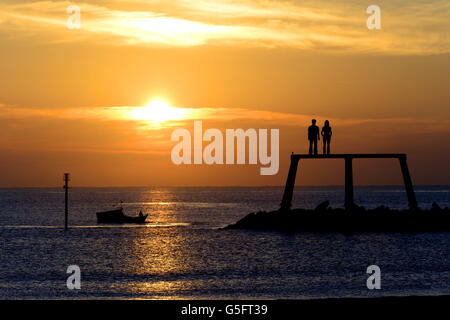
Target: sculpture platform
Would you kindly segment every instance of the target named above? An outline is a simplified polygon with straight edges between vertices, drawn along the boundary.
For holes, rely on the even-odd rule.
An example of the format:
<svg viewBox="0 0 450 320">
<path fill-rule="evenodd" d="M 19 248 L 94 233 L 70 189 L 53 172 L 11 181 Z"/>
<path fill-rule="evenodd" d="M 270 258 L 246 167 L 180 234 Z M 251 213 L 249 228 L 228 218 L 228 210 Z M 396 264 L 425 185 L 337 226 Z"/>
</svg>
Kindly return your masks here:
<svg viewBox="0 0 450 320">
<path fill-rule="evenodd" d="M 354 205 L 353 176 L 352 159 L 398 159 L 399 161 L 410 209 L 417 209 L 417 202 L 414 191 L 412 182 L 407 164 L 407 158 L 405 153 L 395 154 L 336 154 L 322 155 L 296 154 L 292 153 L 291 158 L 291 162 L 281 205 L 281 209 L 286 210 L 290 210 L 292 203 L 293 191 L 295 184 L 299 161 L 303 159 L 345 159 L 345 209 L 351 209 Z"/>
</svg>

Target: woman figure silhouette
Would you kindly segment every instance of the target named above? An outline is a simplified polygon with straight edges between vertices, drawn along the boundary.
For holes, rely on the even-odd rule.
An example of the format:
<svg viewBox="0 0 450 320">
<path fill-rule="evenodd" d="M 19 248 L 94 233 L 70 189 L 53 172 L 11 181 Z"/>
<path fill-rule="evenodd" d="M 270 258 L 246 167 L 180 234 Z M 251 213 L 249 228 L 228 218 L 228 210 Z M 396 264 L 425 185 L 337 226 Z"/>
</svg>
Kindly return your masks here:
<svg viewBox="0 0 450 320">
<path fill-rule="evenodd" d="M 330 154 L 330 143 L 332 134 L 332 130 L 329 124 L 329 122 L 330 121 L 326 120 L 323 127 L 322 126 L 321 134 L 323 138 L 323 154 Z"/>
</svg>

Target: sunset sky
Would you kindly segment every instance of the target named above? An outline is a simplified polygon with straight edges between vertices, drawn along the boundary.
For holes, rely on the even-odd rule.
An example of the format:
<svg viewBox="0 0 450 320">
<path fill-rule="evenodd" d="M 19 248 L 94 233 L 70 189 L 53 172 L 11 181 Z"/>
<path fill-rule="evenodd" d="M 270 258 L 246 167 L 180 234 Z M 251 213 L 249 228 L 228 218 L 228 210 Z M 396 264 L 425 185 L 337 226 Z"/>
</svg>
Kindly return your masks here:
<svg viewBox="0 0 450 320">
<path fill-rule="evenodd" d="M 284 185 L 291 152 L 304 153 L 308 151 L 306 128 L 314 116 L 321 127 L 328 118 L 334 131 L 331 147 L 333 153 L 407 153 L 414 184 L 450 184 L 450 2 L 446 0 L 427 1 L 295 0 L 165 0 L 43 1 L 1 0 L 0 9 L 0 187 L 61 186 L 63 172 L 71 172 L 73 186 L 248 186 Z M 260 176 L 259 165 L 174 165 L 169 157 L 172 149 L 171 133 L 178 128 L 185 128 L 193 132 L 193 120 L 202 120 L 204 129 L 280 129 L 280 171 L 274 176 Z M 310 161 L 301 163 L 297 179 L 299 185 L 340 185 L 344 183 L 343 160 Z M 401 184 L 400 166 L 393 160 L 355 160 L 354 171 L 356 184 Z M 381 7 L 381 30 L 369 30 L 366 25 L 368 6 L 373 4 Z M 68 29 L 66 23 L 70 15 L 66 10 L 72 4 L 81 8 L 81 29 Z"/>
</svg>

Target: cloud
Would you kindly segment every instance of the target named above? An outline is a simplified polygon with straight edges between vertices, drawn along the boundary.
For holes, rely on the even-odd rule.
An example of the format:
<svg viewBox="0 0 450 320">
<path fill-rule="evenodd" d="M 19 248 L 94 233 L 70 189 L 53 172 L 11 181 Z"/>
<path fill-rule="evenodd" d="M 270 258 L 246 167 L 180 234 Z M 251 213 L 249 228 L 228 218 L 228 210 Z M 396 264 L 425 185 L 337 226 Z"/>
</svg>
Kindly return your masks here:
<svg viewBox="0 0 450 320">
<path fill-rule="evenodd" d="M 5 105 L 0 108 L 0 147 L 7 170 L 16 172 L 16 176 L 23 176 L 23 168 L 18 163 L 26 159 L 36 171 L 43 171 L 58 167 L 65 171 L 69 162 L 78 166 L 84 160 L 83 170 L 94 167 L 93 173 L 103 172 L 105 176 L 110 176 L 113 171 L 137 166 L 133 159 L 139 159 L 140 167 L 156 174 L 163 171 L 172 172 L 173 166 L 170 160 L 170 153 L 175 143 L 170 139 L 173 131 L 178 128 L 185 128 L 193 134 L 193 120 L 203 120 L 203 129 L 216 128 L 223 132 L 227 129 L 280 129 L 280 158 L 283 163 L 292 151 L 301 153 L 307 151 L 306 129 L 313 115 L 276 112 L 241 108 L 183 108 L 186 116 L 183 120 L 169 121 L 158 123 L 150 121 L 129 118 L 130 111 L 140 107 L 129 106 L 109 107 L 95 107 L 44 109 L 13 107 Z M 319 125 L 326 119 L 330 120 L 334 133 L 333 152 L 385 152 L 405 152 L 417 158 L 429 157 L 421 167 L 428 167 L 436 153 L 441 154 L 433 166 L 439 166 L 445 169 L 449 156 L 442 146 L 448 144 L 450 129 L 450 120 L 396 118 L 398 119 L 353 119 L 331 118 L 315 115 Z M 280 170 L 287 170 L 288 163 L 284 163 Z M 436 181 L 444 181 L 442 177 L 437 174 Z"/>
<path fill-rule="evenodd" d="M 233 1 L 180 0 L 167 2 L 131 0 L 127 1 L 103 1 L 101 5 L 79 2 L 82 14 L 82 30 L 66 30 L 66 21 L 68 17 L 64 10 L 72 3 L 67 1 L 42 1 L 0 5 L 0 21 L 3 29 L 8 29 L 17 34 L 24 34 L 36 33 L 37 29 L 42 31 L 48 41 L 88 41 L 110 45 L 157 46 L 183 47 L 208 45 L 223 46 L 282 47 L 325 52 L 357 53 L 366 52 L 382 54 L 440 54 L 450 52 L 450 42 L 449 35 L 450 23 L 448 18 L 449 6 L 448 1 L 433 0 L 432 5 L 417 1 L 401 2 L 395 4 L 387 3 L 382 6 L 382 30 L 371 31 L 366 28 L 365 24 L 367 17 L 364 7 L 357 2 L 349 0 L 331 4 L 325 1 L 253 1 L 249 0 Z"/>
<path fill-rule="evenodd" d="M 315 9 L 306 7 L 302 7 L 289 2 L 271 1 L 263 0 L 259 1 L 231 0 L 219 1 L 197 0 L 179 0 L 179 2 L 187 10 L 193 14 L 206 16 L 213 15 L 223 19 L 224 18 L 232 19 L 243 18 L 284 19 L 326 20 L 331 21 L 342 21 L 346 19 L 345 17 L 333 15 L 323 9 Z"/>
<path fill-rule="evenodd" d="M 242 108 L 212 107 L 188 108 L 174 108 L 182 111 L 183 119 L 170 120 L 166 121 L 154 121 L 146 119 L 141 119 L 134 116 L 136 110 L 143 108 L 142 106 L 85 107 L 69 108 L 31 108 L 13 107 L 4 105 L 0 105 L 0 119 L 17 120 L 34 118 L 68 120 L 86 120 L 100 122 L 117 121 L 137 124 L 136 128 L 143 128 L 157 130 L 176 127 L 195 120 L 212 121 L 216 123 L 227 123 L 251 121 L 254 123 L 258 121 L 261 125 L 286 126 L 308 126 L 312 118 L 327 119 L 331 122 L 340 126 L 347 126 L 362 125 L 370 123 L 375 124 L 391 125 L 396 124 L 401 125 L 412 124 L 415 128 L 426 127 L 433 131 L 450 131 L 450 120 L 427 118 L 415 119 L 417 118 L 379 118 L 375 119 L 367 118 L 333 118 L 318 115 L 314 115 L 280 112 Z"/>
</svg>

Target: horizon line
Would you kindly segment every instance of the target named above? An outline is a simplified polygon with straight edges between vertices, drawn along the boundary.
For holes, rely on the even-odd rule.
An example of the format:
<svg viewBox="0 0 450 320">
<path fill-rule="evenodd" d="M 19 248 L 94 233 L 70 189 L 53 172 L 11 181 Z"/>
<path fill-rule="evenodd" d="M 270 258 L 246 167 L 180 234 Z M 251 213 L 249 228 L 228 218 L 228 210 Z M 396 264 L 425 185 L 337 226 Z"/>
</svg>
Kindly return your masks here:
<svg viewBox="0 0 450 320">
<path fill-rule="evenodd" d="M 185 185 L 180 186 L 174 185 L 170 186 L 157 185 L 152 186 L 69 186 L 69 189 L 76 188 L 82 189 L 83 188 L 147 188 L 269 188 L 280 187 L 284 188 L 286 185 L 263 185 L 259 186 L 243 185 L 205 185 L 201 186 Z M 25 186 L 3 187 L 0 186 L 0 190 L 3 189 L 52 189 L 59 188 L 63 189 L 63 187 L 57 186 Z M 400 187 L 404 188 L 404 184 L 396 184 L 374 185 L 356 185 L 355 183 L 354 187 Z M 346 186 L 343 184 L 341 185 L 296 185 L 296 187 L 302 187 L 300 188 L 311 187 L 340 187 L 344 188 Z M 450 187 L 450 183 L 448 184 L 424 184 L 414 185 L 414 187 Z"/>
</svg>

